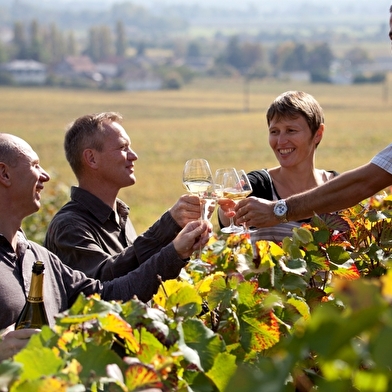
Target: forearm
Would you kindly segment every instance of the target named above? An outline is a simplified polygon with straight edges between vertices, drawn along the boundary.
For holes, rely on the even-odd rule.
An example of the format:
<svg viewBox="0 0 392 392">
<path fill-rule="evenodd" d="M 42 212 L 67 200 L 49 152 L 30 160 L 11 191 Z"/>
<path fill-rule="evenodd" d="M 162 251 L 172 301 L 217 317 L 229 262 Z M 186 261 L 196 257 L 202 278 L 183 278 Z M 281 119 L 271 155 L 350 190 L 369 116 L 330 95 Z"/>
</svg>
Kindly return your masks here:
<svg viewBox="0 0 392 392">
<path fill-rule="evenodd" d="M 164 280 L 176 278 L 182 269 L 186 264 L 178 255 L 174 248 L 173 244 L 169 244 L 158 253 L 153 256 L 145 263 L 135 270 L 124 276 L 115 279 L 109 282 L 103 282 L 102 298 L 108 300 L 118 300 L 129 301 L 135 294 L 141 301 L 148 302 L 159 288 L 160 282 L 158 275 Z"/>
<path fill-rule="evenodd" d="M 154 254 L 158 252 L 163 247 L 170 243 L 177 235 L 181 231 L 181 227 L 176 222 L 170 213 L 171 212 L 165 212 L 158 221 L 145 232 L 139 236 L 137 238 L 134 242 L 135 253 L 138 259 L 140 264 L 149 259 Z"/>
<path fill-rule="evenodd" d="M 311 216 L 315 213 L 323 213 L 336 211 L 350 207 L 378 192 L 392 183 L 392 176 L 374 164 L 370 163 L 342 174 L 330 181 L 308 192 L 292 196 L 286 199 L 288 207 L 288 219 L 294 221 L 306 218 Z"/>
</svg>

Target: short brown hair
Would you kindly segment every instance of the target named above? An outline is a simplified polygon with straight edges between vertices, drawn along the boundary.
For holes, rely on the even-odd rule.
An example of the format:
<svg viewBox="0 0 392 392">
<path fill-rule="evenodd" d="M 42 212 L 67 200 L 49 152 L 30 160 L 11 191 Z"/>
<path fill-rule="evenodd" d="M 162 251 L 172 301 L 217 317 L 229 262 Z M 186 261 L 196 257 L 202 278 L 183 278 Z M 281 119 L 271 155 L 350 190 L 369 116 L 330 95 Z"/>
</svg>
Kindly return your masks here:
<svg viewBox="0 0 392 392">
<path fill-rule="evenodd" d="M 308 124 L 313 136 L 314 136 L 322 123 L 324 123 L 324 115 L 323 110 L 315 98 L 311 95 L 302 91 L 287 91 L 276 98 L 272 103 L 268 109 L 266 115 L 268 126 L 273 118 L 281 119 L 282 118 L 297 118 L 300 116 L 304 117 Z"/>
<path fill-rule="evenodd" d="M 67 131 L 66 131 L 64 143 L 65 155 L 77 178 L 81 172 L 83 167 L 82 162 L 82 157 L 83 151 L 87 148 L 92 148 L 102 152 L 104 142 L 104 138 L 102 137 L 106 131 L 104 124 L 112 122 L 122 122 L 122 117 L 119 113 L 113 112 L 104 112 L 101 113 L 85 115 L 80 117 L 70 124 Z"/>
</svg>

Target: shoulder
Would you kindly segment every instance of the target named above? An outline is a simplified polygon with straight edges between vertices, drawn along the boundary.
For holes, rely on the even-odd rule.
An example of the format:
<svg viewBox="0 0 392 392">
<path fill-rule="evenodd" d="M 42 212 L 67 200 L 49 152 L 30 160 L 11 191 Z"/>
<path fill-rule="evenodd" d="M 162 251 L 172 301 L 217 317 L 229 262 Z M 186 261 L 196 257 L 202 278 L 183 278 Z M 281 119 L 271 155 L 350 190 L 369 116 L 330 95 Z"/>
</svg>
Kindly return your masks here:
<svg viewBox="0 0 392 392">
<path fill-rule="evenodd" d="M 248 176 L 251 181 L 251 182 L 256 184 L 259 183 L 263 184 L 268 183 L 269 185 L 270 181 L 270 177 L 267 170 L 266 169 L 262 169 L 260 170 L 255 170 L 248 173 Z"/>
<path fill-rule="evenodd" d="M 29 241 L 29 250 L 34 256 L 35 260 L 40 260 L 44 262 L 45 266 L 45 268 L 53 269 L 54 265 L 58 267 L 62 265 L 62 263 L 58 256 L 53 253 L 45 247 L 33 241 Z"/>
<path fill-rule="evenodd" d="M 251 195 L 252 196 L 258 197 L 270 200 L 272 200 L 272 183 L 270 175 L 266 169 L 260 169 L 262 170 L 257 170 L 249 172 L 248 175 L 253 191 Z"/>
<path fill-rule="evenodd" d="M 390 174 L 392 174 L 392 144 L 391 144 L 381 151 L 375 156 L 372 158 L 371 163 L 377 166 Z"/>
<path fill-rule="evenodd" d="M 339 172 L 333 170 L 330 170 L 326 171 L 328 178 L 329 179 L 331 179 L 339 175 Z"/>
<path fill-rule="evenodd" d="M 71 201 L 62 207 L 53 217 L 49 225 L 50 227 L 54 227 L 75 226 L 82 225 L 86 220 L 86 214 L 82 212 L 79 205 Z"/>
</svg>

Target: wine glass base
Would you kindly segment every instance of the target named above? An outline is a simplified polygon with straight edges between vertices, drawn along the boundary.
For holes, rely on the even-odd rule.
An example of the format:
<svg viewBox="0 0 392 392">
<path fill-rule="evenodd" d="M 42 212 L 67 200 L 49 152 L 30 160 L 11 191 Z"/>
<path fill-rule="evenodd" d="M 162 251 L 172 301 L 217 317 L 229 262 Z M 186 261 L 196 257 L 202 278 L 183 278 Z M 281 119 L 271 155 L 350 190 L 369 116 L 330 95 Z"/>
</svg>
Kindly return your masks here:
<svg viewBox="0 0 392 392">
<path fill-rule="evenodd" d="M 211 265 L 211 264 L 208 263 L 203 261 L 204 260 L 198 259 L 191 259 L 190 261 L 189 259 L 189 264 L 191 264 L 195 266 L 209 267 L 210 269 Z"/>
<path fill-rule="evenodd" d="M 226 234 L 239 233 L 243 232 L 244 231 L 243 228 L 236 226 L 229 226 L 227 227 L 221 228 L 221 232 Z"/>
</svg>

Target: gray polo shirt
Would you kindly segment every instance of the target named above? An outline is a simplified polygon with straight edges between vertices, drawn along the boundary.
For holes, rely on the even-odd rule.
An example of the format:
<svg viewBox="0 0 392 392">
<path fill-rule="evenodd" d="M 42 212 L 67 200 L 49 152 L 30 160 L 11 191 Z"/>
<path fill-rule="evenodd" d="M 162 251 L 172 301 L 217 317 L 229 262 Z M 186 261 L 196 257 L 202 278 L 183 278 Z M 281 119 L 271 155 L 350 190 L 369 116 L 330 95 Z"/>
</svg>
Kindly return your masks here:
<svg viewBox="0 0 392 392">
<path fill-rule="evenodd" d="M 37 260 L 43 261 L 45 265 L 44 290 L 43 295 L 49 322 L 53 326 L 55 315 L 69 308 L 81 292 L 88 296 L 94 293 L 99 293 L 103 299 L 129 301 L 135 294 L 141 301 L 148 301 L 158 289 L 160 282 L 156 277 L 157 273 L 165 280 L 177 277 L 184 265 L 183 261 L 179 259 L 172 243 L 162 249 L 159 255 L 155 255 L 140 267 L 124 276 L 105 282 L 89 278 L 83 273 L 72 269 L 62 263 L 58 257 L 43 247 L 33 242 L 27 240 L 21 230 L 18 234 L 17 253 L 6 238 L 0 233 L 0 329 L 5 328 L 15 322 L 25 303 L 29 290 L 33 263 Z M 150 279 L 146 280 L 147 270 Z"/>
</svg>

